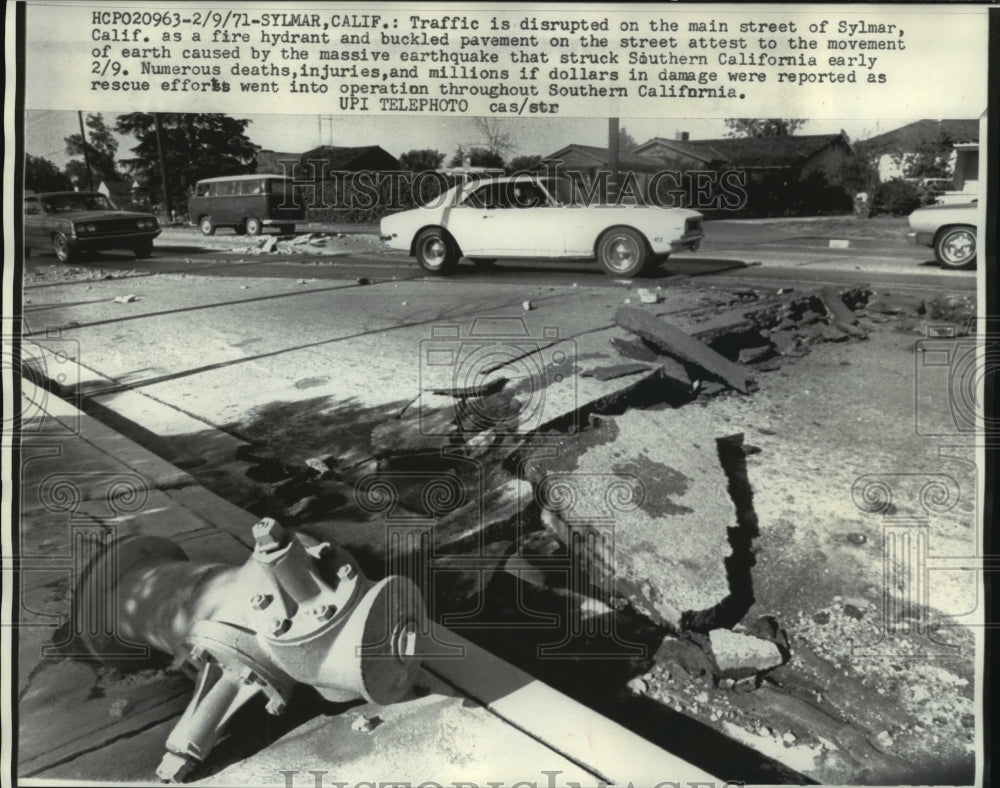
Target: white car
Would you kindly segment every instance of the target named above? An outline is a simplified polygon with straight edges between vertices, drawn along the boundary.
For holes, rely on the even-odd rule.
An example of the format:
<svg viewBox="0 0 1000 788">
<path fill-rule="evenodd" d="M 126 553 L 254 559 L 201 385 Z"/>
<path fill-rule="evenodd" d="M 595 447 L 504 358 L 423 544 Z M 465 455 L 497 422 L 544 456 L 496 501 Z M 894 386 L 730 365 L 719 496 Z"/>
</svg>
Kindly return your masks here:
<svg viewBox="0 0 1000 788">
<path fill-rule="evenodd" d="M 977 255 L 978 202 L 959 204 L 930 205 L 913 211 L 908 218 L 910 230 L 907 234 L 908 241 L 933 248 L 937 260 L 943 268 L 960 269 L 975 267 Z"/>
<path fill-rule="evenodd" d="M 692 210 L 639 205 L 586 205 L 573 197 L 572 183 L 565 179 L 520 175 L 469 182 L 452 187 L 430 205 L 386 216 L 380 223 L 381 238 L 392 248 L 408 251 L 426 271 L 437 274 L 451 273 L 462 256 L 476 262 L 491 262 L 498 258 L 552 258 L 573 259 L 596 258 L 610 276 L 629 279 L 681 249 L 697 250 L 703 236 L 701 213 Z"/>
</svg>

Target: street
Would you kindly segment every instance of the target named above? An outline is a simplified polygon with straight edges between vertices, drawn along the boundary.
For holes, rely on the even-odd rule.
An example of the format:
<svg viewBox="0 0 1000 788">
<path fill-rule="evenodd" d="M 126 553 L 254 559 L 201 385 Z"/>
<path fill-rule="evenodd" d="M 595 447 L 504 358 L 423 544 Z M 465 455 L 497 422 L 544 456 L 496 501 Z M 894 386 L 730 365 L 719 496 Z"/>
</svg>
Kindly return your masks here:
<svg viewBox="0 0 1000 788">
<path fill-rule="evenodd" d="M 932 321 L 961 326 L 974 312 L 976 272 L 941 270 L 929 251 L 892 238 L 831 238 L 773 224 L 709 222 L 701 250 L 673 256 L 654 277 L 614 280 L 591 262 L 502 261 L 486 268 L 463 263 L 455 277 L 429 277 L 405 254 L 385 252 L 370 234 L 329 234 L 325 251 L 261 252 L 257 239 L 168 227 L 149 261 L 114 251 L 66 265 L 38 252 L 24 263 L 25 359 L 36 381 L 178 468 L 230 504 L 348 546 L 375 577 L 394 567 L 393 527 L 434 522 L 434 584 L 426 595 L 433 617 L 626 727 L 726 779 L 896 782 L 917 779 L 933 768 L 949 779 L 966 780 L 972 757 L 969 726 L 971 658 L 932 673 L 854 658 L 851 644 L 877 642 L 891 615 L 880 520 L 851 496 L 867 476 L 948 474 L 963 495 L 935 520 L 934 553 L 959 557 L 972 549 L 975 477 L 965 435 L 951 423 L 939 391 L 924 388 L 915 347 Z M 563 509 L 543 502 L 547 480 L 567 477 L 585 501 L 600 499 L 607 477 L 636 481 L 646 497 L 615 521 L 618 570 L 612 579 L 588 575 L 585 588 L 554 579 Z M 554 636 L 533 619 L 555 609 L 563 615 L 613 617 L 612 650 L 594 661 L 573 650 L 570 660 L 537 658 Z M 919 620 L 946 621 L 940 637 L 967 656 L 971 637 L 963 626 L 976 602 L 970 571 L 938 571 Z M 722 669 L 722 631 L 769 642 L 778 662 Z M 655 333 L 665 324 L 697 346 L 680 364 L 663 356 Z M 691 650 L 710 649 L 718 662 L 703 671 L 692 667 Z M 609 636 L 603 629 L 569 645 L 594 650 Z M 951 432 L 953 456 L 941 458 L 936 435 Z M 625 641 L 644 645 L 641 659 L 616 653 Z M 697 737 L 677 733 L 674 714 L 699 728 Z M 886 697 L 881 705 L 863 702 L 873 690 Z M 896 505 L 906 512 L 918 505 L 901 495 Z M 318 478 L 302 469 L 329 466 Z M 937 434 L 919 426 L 932 416 Z"/>
</svg>

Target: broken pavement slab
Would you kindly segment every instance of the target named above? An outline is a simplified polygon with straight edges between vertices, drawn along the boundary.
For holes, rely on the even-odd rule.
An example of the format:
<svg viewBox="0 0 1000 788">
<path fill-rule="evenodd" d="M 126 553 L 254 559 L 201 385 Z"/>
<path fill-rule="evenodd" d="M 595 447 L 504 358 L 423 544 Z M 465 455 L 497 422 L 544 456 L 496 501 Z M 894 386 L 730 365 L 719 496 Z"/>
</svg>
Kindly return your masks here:
<svg viewBox="0 0 1000 788">
<path fill-rule="evenodd" d="M 758 675 L 784 664 L 784 658 L 774 642 L 746 634 L 725 629 L 713 629 L 708 634 L 711 651 L 719 670 L 720 677 L 738 680 Z"/>
<path fill-rule="evenodd" d="M 819 296 L 822 302 L 833 322 L 852 326 L 857 324 L 858 318 L 851 309 L 847 307 L 841 298 L 839 291 L 835 288 L 831 287 L 824 287 L 819 292 Z"/>
<path fill-rule="evenodd" d="M 729 533 L 752 519 L 752 512 L 739 512 L 729 491 L 733 482 L 721 461 L 715 436 L 692 433 L 682 410 L 646 411 L 628 411 L 590 433 L 584 451 L 528 463 L 529 480 L 534 484 L 540 505 L 546 510 L 543 521 L 565 543 L 570 543 L 575 532 L 586 534 L 596 529 L 606 540 L 588 553 L 584 566 L 593 593 L 600 598 L 623 597 L 651 620 L 677 630 L 718 626 L 723 619 L 730 625 L 740 618 L 753 599 L 739 570 L 750 556 L 734 554 Z"/>
<path fill-rule="evenodd" d="M 621 327 L 662 349 L 664 353 L 672 355 L 686 362 L 696 365 L 714 376 L 718 377 L 737 390 L 747 394 L 754 375 L 744 367 L 728 360 L 697 339 L 660 319 L 646 310 L 630 307 L 621 307 L 616 311 L 615 322 Z"/>
</svg>

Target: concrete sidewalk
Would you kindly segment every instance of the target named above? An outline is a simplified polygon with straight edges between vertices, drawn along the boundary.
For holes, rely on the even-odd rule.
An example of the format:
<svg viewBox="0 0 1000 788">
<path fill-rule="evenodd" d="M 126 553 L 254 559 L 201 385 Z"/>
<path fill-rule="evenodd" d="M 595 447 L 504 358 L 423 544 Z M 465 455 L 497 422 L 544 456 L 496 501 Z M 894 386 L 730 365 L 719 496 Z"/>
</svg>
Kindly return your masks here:
<svg viewBox="0 0 1000 788">
<path fill-rule="evenodd" d="M 194 561 L 244 562 L 255 517 L 202 488 L 189 475 L 56 397 L 24 381 L 18 528 L 14 534 L 15 574 L 20 592 L 17 665 L 14 673 L 18 702 L 17 773 L 23 781 L 151 782 L 167 736 L 190 699 L 192 684 L 186 677 L 141 660 L 127 673 L 75 658 L 68 636 L 76 623 L 70 619 L 71 580 L 90 536 L 102 541 L 127 534 L 155 534 L 175 540 Z M 438 629 L 439 640 L 460 645 L 462 658 L 426 660 L 410 697 L 390 707 L 322 703 L 308 691 L 298 690 L 287 713 L 275 719 L 253 704 L 242 711 L 192 781 L 223 785 L 314 785 L 316 771 L 342 782 L 372 781 L 492 783 L 525 780 L 542 785 L 595 785 L 601 780 L 650 784 L 664 779 L 712 780 L 709 775 L 658 748 L 449 631 Z M 359 713 L 380 720 L 370 733 L 351 729 Z"/>
</svg>

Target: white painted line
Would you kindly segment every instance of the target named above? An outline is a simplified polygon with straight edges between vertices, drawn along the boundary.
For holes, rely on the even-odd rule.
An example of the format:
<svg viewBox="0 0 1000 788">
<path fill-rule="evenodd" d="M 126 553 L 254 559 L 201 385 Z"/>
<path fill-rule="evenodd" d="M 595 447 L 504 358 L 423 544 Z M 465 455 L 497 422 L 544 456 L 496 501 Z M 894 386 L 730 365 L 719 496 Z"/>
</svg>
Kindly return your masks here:
<svg viewBox="0 0 1000 788">
<path fill-rule="evenodd" d="M 850 247 L 850 240 L 832 239 L 829 242 L 829 248 L 834 249 L 846 249 Z"/>
</svg>

